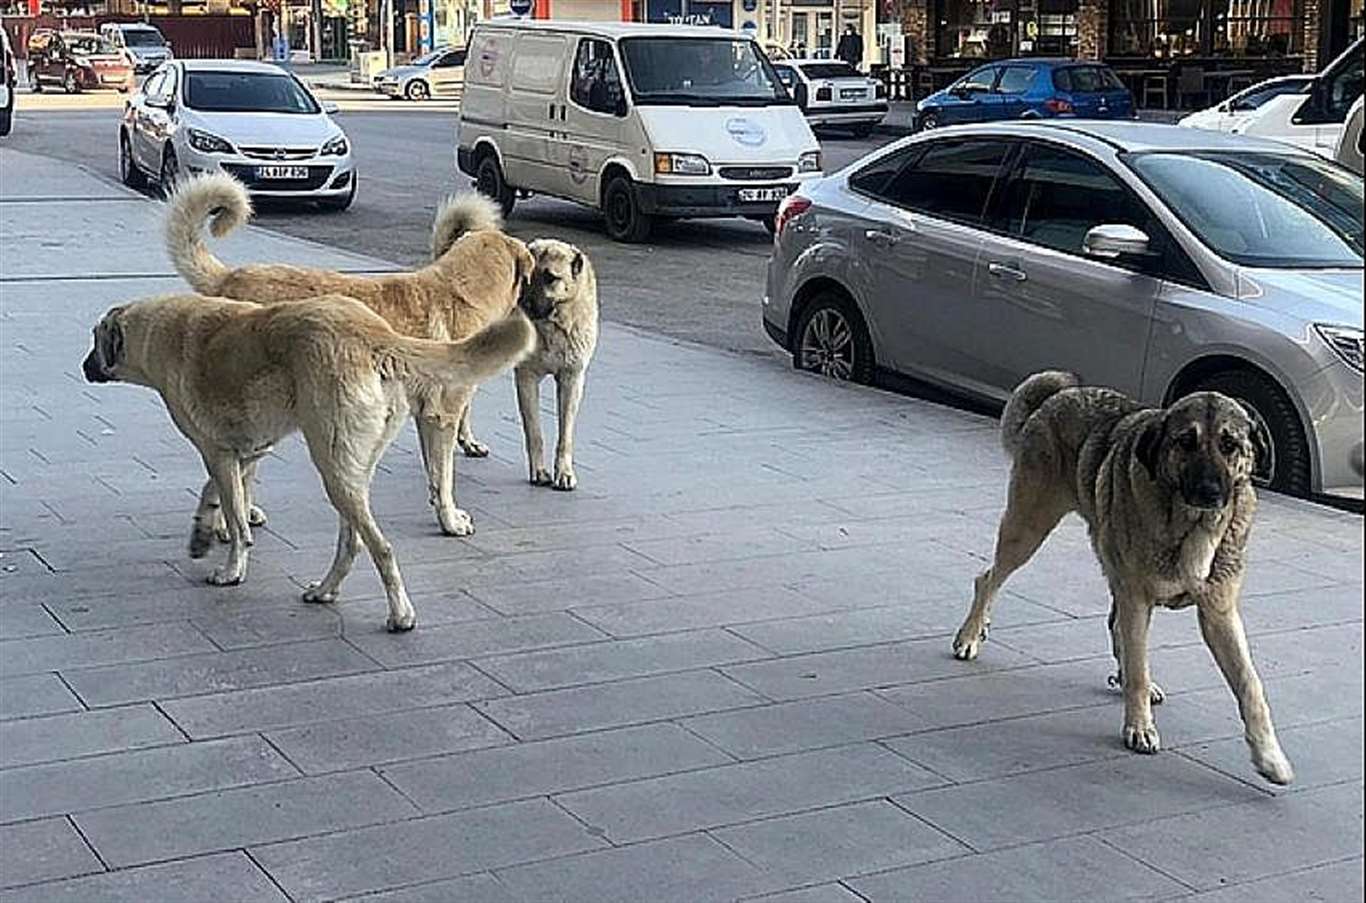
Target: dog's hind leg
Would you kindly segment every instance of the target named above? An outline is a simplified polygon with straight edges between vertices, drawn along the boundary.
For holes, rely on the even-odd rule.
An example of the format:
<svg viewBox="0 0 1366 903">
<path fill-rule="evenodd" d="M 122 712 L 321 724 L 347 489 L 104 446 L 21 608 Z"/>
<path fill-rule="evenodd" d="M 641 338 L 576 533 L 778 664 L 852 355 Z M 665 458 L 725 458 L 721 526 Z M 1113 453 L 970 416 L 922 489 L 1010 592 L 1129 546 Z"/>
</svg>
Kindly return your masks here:
<svg viewBox="0 0 1366 903">
<path fill-rule="evenodd" d="M 261 456 L 257 456 L 244 462 L 242 469 L 242 478 L 248 521 L 252 527 L 263 526 L 268 522 L 265 512 L 254 503 L 254 491 L 256 470 Z"/>
<path fill-rule="evenodd" d="M 1112 601 L 1107 623 L 1111 635 L 1112 647 L 1112 654 L 1116 662 L 1116 672 L 1107 678 L 1107 683 L 1110 688 L 1122 691 L 1123 678 L 1122 639 L 1118 627 L 1117 608 Z M 1150 702 L 1154 705 L 1162 704 L 1165 700 L 1165 693 L 1160 686 L 1150 680 L 1149 685 Z"/>
<path fill-rule="evenodd" d="M 357 532 L 348 518 L 339 514 L 339 530 L 336 551 L 332 565 L 321 581 L 309 585 L 302 595 L 303 601 L 315 603 L 331 603 L 337 600 L 340 585 L 351 569 L 360 547 L 360 540 Z"/>
<path fill-rule="evenodd" d="M 474 436 L 472 426 L 472 402 L 476 388 L 471 386 L 461 397 L 463 401 L 460 411 L 457 435 L 457 443 L 466 457 L 481 458 L 487 457 L 490 453 L 489 447 L 480 441 Z"/>
<path fill-rule="evenodd" d="M 1294 777 L 1293 768 L 1279 745 L 1262 684 L 1252 662 L 1241 617 L 1234 606 L 1218 610 L 1202 604 L 1198 609 L 1199 625 L 1204 639 L 1237 699 L 1245 728 L 1245 739 L 1250 750 L 1252 763 L 1258 772 L 1270 782 L 1283 785 L 1291 783 Z"/>
<path fill-rule="evenodd" d="M 1012 474 L 1006 509 L 999 526 L 993 564 L 974 580 L 974 599 L 968 615 L 954 638 L 952 648 L 955 657 L 961 660 L 975 659 L 986 640 L 994 597 L 1007 579 L 1031 558 L 1064 515 L 1072 508 L 1070 501 L 1061 498 L 1049 489 L 1046 479 L 1017 468 Z"/>
<path fill-rule="evenodd" d="M 233 454 L 211 456 L 205 454 L 206 467 L 216 485 L 224 516 L 229 533 L 229 548 L 226 563 L 214 570 L 207 579 L 210 584 L 222 586 L 239 584 L 246 578 L 248 550 L 253 541 L 248 520 L 243 488 L 241 461 Z"/>
<path fill-rule="evenodd" d="M 446 410 L 444 405 L 429 405 L 417 413 L 417 428 L 428 478 L 429 502 L 436 510 L 439 525 L 445 534 L 455 536 L 468 536 L 476 531 L 469 513 L 456 506 L 454 488 L 454 452 L 458 427 L 458 414 Z"/>
<path fill-rule="evenodd" d="M 540 391 L 541 373 L 518 367 L 515 371 L 516 394 L 523 428 L 530 481 L 533 485 L 544 486 L 551 485 L 552 479 L 544 464 L 544 440 L 540 420 Z"/>
<path fill-rule="evenodd" d="M 205 481 L 193 520 L 192 531 L 188 546 L 188 554 L 191 559 L 199 559 L 205 557 L 221 527 L 222 533 L 226 535 L 226 525 L 223 521 L 216 481 L 211 477 Z"/>
</svg>

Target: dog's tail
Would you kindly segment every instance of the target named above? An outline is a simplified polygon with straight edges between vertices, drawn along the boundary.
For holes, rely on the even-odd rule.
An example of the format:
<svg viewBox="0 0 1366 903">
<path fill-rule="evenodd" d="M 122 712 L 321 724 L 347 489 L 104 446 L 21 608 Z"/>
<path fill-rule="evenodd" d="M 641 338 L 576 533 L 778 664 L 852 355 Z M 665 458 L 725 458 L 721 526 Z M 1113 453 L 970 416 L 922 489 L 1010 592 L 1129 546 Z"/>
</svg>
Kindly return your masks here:
<svg viewBox="0 0 1366 903">
<path fill-rule="evenodd" d="M 436 260 L 443 256 L 458 239 L 468 232 L 484 230 L 497 230 L 502 228 L 503 220 L 500 209 L 496 202 L 475 191 L 468 191 L 446 197 L 440 204 L 433 224 L 431 240 L 432 259 Z"/>
<path fill-rule="evenodd" d="M 181 183 L 170 197 L 165 228 L 166 247 L 177 272 L 199 293 L 213 295 L 229 271 L 228 267 L 207 249 L 202 235 L 206 221 L 214 237 L 220 238 L 248 221 L 252 213 L 251 199 L 242 183 L 226 173 L 219 172 L 193 176 Z"/>
<path fill-rule="evenodd" d="M 514 310 L 512 314 L 492 324 L 462 343 L 400 337 L 387 349 L 392 375 L 433 385 L 454 386 L 468 386 L 475 385 L 518 363 L 533 349 L 536 339 L 535 330 L 528 318 L 519 310 Z"/>
<path fill-rule="evenodd" d="M 1020 436 L 1030 418 L 1050 398 L 1059 392 L 1081 385 L 1079 377 L 1073 373 L 1061 371 L 1045 371 L 1029 376 L 1015 389 L 1006 405 L 1001 420 L 1001 435 L 1004 448 L 1011 456 L 1015 454 Z"/>
</svg>

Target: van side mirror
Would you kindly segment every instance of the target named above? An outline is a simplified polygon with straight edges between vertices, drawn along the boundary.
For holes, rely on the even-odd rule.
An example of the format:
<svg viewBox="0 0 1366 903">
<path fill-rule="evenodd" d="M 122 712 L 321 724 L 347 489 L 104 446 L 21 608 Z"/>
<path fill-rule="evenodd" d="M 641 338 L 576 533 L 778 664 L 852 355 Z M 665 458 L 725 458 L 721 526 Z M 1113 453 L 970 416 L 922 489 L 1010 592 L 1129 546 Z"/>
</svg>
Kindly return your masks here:
<svg viewBox="0 0 1366 903">
<path fill-rule="evenodd" d="M 1150 238 L 1145 232 L 1127 224 L 1103 224 L 1091 228 L 1085 235 L 1083 242 L 1083 250 L 1087 256 L 1105 260 L 1113 260 L 1126 256 L 1144 256 L 1150 252 Z"/>
</svg>

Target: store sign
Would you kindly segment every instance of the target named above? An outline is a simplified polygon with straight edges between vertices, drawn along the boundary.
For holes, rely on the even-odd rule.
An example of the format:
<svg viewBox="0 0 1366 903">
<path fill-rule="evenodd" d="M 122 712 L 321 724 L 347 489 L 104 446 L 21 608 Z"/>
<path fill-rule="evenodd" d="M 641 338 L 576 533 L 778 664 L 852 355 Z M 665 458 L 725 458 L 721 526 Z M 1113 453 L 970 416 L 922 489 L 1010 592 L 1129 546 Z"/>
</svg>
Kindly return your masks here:
<svg viewBox="0 0 1366 903">
<path fill-rule="evenodd" d="M 435 45 L 435 17 L 434 0 L 419 0 L 419 41 L 421 52 L 425 54 L 433 49 Z"/>
<path fill-rule="evenodd" d="M 713 25 L 729 29 L 733 27 L 733 6 L 730 0 L 663 0 L 646 0 L 646 18 L 648 22 L 696 25 Z"/>
<path fill-rule="evenodd" d="M 525 16 L 531 13 L 533 6 L 533 0 L 510 0 L 509 5 L 509 9 L 512 14 L 519 16 Z"/>
</svg>

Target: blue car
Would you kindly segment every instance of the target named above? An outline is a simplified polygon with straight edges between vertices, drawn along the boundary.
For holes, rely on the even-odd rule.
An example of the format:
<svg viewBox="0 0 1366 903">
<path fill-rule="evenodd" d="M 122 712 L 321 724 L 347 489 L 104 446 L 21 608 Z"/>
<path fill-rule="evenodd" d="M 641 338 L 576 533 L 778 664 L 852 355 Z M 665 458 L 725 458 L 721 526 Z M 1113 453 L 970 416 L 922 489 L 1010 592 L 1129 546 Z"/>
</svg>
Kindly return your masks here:
<svg viewBox="0 0 1366 903">
<path fill-rule="evenodd" d="M 1070 59 L 1025 58 L 996 61 L 973 70 L 948 87 L 925 98 L 917 104 L 915 122 L 918 130 L 963 123 L 1017 119 L 1069 117 L 1092 119 L 1131 119 L 1135 117 L 1134 97 L 1111 69 L 1100 63 Z"/>
</svg>

